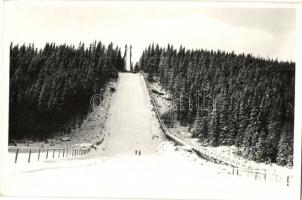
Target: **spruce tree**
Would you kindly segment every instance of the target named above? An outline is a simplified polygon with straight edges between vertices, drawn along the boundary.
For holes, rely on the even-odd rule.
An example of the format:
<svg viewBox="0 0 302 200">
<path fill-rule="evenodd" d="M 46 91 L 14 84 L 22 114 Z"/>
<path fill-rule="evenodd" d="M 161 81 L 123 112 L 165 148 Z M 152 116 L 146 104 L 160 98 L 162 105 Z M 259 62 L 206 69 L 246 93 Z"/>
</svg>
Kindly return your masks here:
<svg viewBox="0 0 302 200">
<path fill-rule="evenodd" d="M 228 144 L 229 134 L 230 130 L 229 121 L 229 98 L 227 97 L 226 90 L 227 89 L 223 88 L 224 91 L 220 100 L 221 104 L 221 106 L 219 109 L 222 111 L 218 113 L 220 114 L 219 128 L 220 132 L 219 139 L 219 143 L 220 145 L 224 145 Z"/>
<path fill-rule="evenodd" d="M 205 111 L 202 111 L 198 110 L 196 116 L 195 123 L 194 121 L 193 137 L 197 137 L 203 142 L 205 142 L 207 138 L 209 130 L 209 126 L 208 123 L 206 119 Z"/>
<path fill-rule="evenodd" d="M 277 164 L 278 164 L 282 166 L 283 166 L 287 165 L 288 155 L 288 137 L 286 132 L 282 132 L 281 135 L 280 142 L 279 140 L 278 147 L 278 152 L 277 157 L 276 161 L 277 159 Z"/>
<path fill-rule="evenodd" d="M 208 138 L 208 142 L 210 145 L 215 147 L 219 145 L 219 117 L 216 109 L 213 109 L 210 115 L 209 130 Z"/>
<path fill-rule="evenodd" d="M 242 101 L 238 104 L 240 104 L 239 108 L 238 121 L 239 126 L 238 127 L 238 131 L 236 137 L 236 142 L 235 142 L 237 147 L 243 146 L 244 144 L 243 142 L 245 133 L 248 125 L 248 120 L 246 116 L 247 112 L 246 114 L 247 111 L 245 107 L 246 106 L 244 102 Z"/>
<path fill-rule="evenodd" d="M 256 144 L 256 157 L 255 159 L 260 162 L 262 162 L 266 161 L 267 157 L 268 157 L 267 155 L 268 151 L 267 153 L 266 137 L 266 134 L 263 129 L 260 134 L 260 136 L 258 142 Z"/>
</svg>

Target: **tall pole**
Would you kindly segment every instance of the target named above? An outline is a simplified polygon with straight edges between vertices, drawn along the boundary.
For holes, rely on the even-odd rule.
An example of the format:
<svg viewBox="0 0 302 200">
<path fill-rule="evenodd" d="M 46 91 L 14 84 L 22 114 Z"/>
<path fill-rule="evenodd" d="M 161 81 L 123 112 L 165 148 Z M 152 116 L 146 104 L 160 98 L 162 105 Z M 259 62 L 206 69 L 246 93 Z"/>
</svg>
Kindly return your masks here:
<svg viewBox="0 0 302 200">
<path fill-rule="evenodd" d="M 127 43 L 125 46 L 125 50 L 123 58 L 124 62 L 124 69 L 126 72 L 127 68 Z"/>
<path fill-rule="evenodd" d="M 132 60 L 131 62 L 132 55 L 132 45 L 130 45 L 130 71 L 132 72 L 133 71 L 132 66 Z"/>
</svg>

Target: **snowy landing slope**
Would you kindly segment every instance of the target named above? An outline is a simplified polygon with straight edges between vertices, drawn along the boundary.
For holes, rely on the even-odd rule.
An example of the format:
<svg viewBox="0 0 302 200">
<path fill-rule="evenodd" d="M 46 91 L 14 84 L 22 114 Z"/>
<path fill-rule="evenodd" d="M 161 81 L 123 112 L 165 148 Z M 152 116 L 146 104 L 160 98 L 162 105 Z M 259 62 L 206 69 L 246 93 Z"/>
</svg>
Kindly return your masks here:
<svg viewBox="0 0 302 200">
<path fill-rule="evenodd" d="M 136 150 L 140 150 L 143 155 L 148 154 L 154 154 L 153 139 L 159 137 L 161 133 L 154 114 L 151 110 L 152 108 L 144 80 L 139 75 L 133 74 L 120 74 L 120 79 L 118 84 L 116 97 L 111 107 L 109 114 L 108 122 L 106 128 L 107 135 L 105 137 L 104 153 L 107 155 L 121 154 L 126 155 L 134 155 Z"/>
<path fill-rule="evenodd" d="M 294 198 L 292 188 L 233 176 L 218 174 L 215 169 L 215 165 L 207 162 L 195 162 L 186 158 L 186 152 L 182 150 L 175 151 L 175 147 L 172 143 L 165 140 L 159 128 L 157 120 L 151 106 L 145 83 L 142 77 L 137 74 L 120 74 L 120 79 L 113 105 L 110 110 L 108 122 L 106 126 L 106 138 L 100 149 L 80 158 L 50 161 L 23 165 L 18 167 L 12 163 L 5 178 L 5 186 L 2 190 L 3 194 L 18 196 L 102 197 L 127 198 L 131 199 L 136 198 L 203 199 L 282 199 L 286 200 Z M 135 149 L 142 151 L 142 156 L 135 155 Z"/>
</svg>

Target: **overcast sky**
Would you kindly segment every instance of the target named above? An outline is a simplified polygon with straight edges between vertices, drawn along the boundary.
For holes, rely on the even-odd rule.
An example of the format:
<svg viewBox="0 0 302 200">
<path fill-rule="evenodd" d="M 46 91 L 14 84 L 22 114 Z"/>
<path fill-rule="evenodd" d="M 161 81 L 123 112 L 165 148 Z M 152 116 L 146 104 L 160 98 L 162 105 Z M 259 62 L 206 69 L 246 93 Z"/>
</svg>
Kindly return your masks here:
<svg viewBox="0 0 302 200">
<path fill-rule="evenodd" d="M 58 43 L 79 44 L 80 40 L 88 44 L 94 40 L 100 40 L 106 44 L 112 41 L 116 45 L 123 47 L 125 43 L 132 44 L 134 60 L 138 60 L 144 48 L 153 42 L 166 46 L 167 42 L 177 47 L 182 44 L 189 49 L 207 49 L 233 51 L 237 53 L 251 53 L 256 56 L 275 58 L 282 60 L 295 60 L 295 10 L 281 8 L 224 8 L 204 7 L 204 5 L 193 2 L 186 3 L 182 2 L 152 2 L 134 2 L 122 3 L 116 1 L 84 4 L 79 2 L 67 2 L 62 3 L 37 5 L 8 2 L 4 5 L 6 22 L 4 28 L 7 32 L 8 40 L 17 43 L 35 43 L 36 46 L 41 47 L 47 42 L 54 41 Z"/>
</svg>

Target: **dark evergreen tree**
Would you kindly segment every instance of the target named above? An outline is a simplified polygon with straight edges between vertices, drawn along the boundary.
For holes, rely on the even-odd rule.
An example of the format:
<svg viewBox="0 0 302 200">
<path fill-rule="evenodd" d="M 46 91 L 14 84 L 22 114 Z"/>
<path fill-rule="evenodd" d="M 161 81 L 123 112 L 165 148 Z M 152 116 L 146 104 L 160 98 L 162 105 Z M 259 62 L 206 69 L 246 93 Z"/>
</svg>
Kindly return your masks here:
<svg viewBox="0 0 302 200">
<path fill-rule="evenodd" d="M 219 145 L 219 117 L 216 109 L 215 109 L 211 112 L 210 117 L 209 126 L 208 141 L 209 145 L 213 146 L 215 147 Z"/>
<path fill-rule="evenodd" d="M 209 127 L 209 125 L 206 118 L 205 113 L 204 111 L 199 111 L 199 110 L 197 111 L 196 120 L 194 124 L 193 135 L 193 137 L 197 137 L 204 143 L 205 143 L 208 137 Z"/>
<path fill-rule="evenodd" d="M 265 162 L 268 157 L 267 147 L 266 142 L 266 133 L 262 130 L 260 134 L 260 136 L 258 142 L 256 144 L 256 149 L 257 149 L 256 153 L 256 157 L 255 159 L 260 162 Z"/>
</svg>

